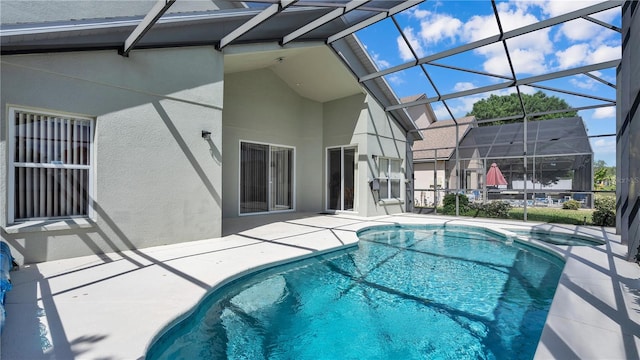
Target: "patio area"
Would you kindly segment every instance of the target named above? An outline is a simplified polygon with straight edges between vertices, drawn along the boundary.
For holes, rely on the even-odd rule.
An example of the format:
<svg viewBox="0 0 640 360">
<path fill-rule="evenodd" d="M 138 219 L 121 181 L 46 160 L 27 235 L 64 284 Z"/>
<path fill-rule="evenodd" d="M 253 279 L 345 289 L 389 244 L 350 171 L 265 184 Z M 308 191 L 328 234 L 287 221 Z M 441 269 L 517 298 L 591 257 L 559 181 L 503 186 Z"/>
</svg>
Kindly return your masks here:
<svg viewBox="0 0 640 360">
<path fill-rule="evenodd" d="M 391 224 L 425 224 L 450 223 L 481 226 L 494 229 L 520 227 L 599 236 L 607 241 L 605 245 L 595 247 L 542 245 L 555 251 L 565 258 L 566 264 L 538 346 L 536 358 L 585 358 L 630 359 L 640 357 L 640 266 L 625 260 L 626 249 L 613 229 L 550 224 L 515 222 L 404 214 L 367 218 L 348 215 L 327 215 L 291 213 L 272 216 L 243 217 L 223 222 L 223 238 L 191 242 L 28 265 L 12 273 L 13 288 L 7 295 L 6 304 L 7 318 L 2 336 L 1 359 L 140 359 L 158 332 L 194 306 L 210 290 L 251 271 L 295 259 L 356 245 L 358 240 L 355 232 L 368 226 Z"/>
</svg>

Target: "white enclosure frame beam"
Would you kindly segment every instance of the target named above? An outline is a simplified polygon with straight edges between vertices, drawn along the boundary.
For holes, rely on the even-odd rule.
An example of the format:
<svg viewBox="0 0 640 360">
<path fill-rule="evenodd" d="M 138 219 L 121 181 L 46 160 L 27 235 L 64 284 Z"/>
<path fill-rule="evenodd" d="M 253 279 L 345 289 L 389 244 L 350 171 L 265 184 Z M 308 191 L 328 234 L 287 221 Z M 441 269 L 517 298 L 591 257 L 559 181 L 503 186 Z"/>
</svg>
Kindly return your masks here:
<svg viewBox="0 0 640 360">
<path fill-rule="evenodd" d="M 506 32 L 502 35 L 496 35 L 448 50 L 419 59 L 417 64 L 413 62 L 402 64 L 380 71 L 363 76 L 358 81 L 362 82 L 387 75 L 410 68 L 414 66 L 427 63 L 488 45 L 536 31 L 599 12 L 620 6 L 623 1 L 614 0 L 600 3 L 562 15 Z"/>
<path fill-rule="evenodd" d="M 386 112 L 419 105 L 423 105 L 431 102 L 451 99 L 494 91 L 508 88 L 513 86 L 528 85 L 543 81 L 555 79 L 609 68 L 616 68 L 619 64 L 621 60 L 612 60 L 604 62 L 580 67 L 546 74 L 493 85 L 485 86 L 463 91 L 448 94 L 395 105 L 392 105 L 385 108 Z M 580 94 L 579 96 L 587 96 Z"/>
<path fill-rule="evenodd" d="M 120 55 L 127 57 L 129 53 L 133 48 L 158 20 L 173 4 L 177 0 L 158 0 L 143 19 L 127 38 L 124 43 L 123 47 L 119 52 Z"/>
<path fill-rule="evenodd" d="M 218 46 L 218 50 L 221 50 L 232 42 L 267 20 L 284 10 L 298 1 L 299 0 L 282 0 L 277 3 L 271 5 L 255 16 L 229 33 L 220 40 L 220 44 Z"/>
<path fill-rule="evenodd" d="M 324 25 L 329 22 L 341 16 L 366 4 L 372 0 L 354 0 L 348 3 L 347 3 L 345 7 L 337 8 L 324 15 L 308 24 L 294 31 L 289 34 L 284 36 L 281 45 L 284 45 L 294 40 L 299 37 L 304 35 L 319 27 Z"/>
<path fill-rule="evenodd" d="M 410 1 L 405 1 L 400 4 L 396 6 L 391 8 L 387 11 L 379 13 L 350 27 L 331 36 L 327 40 L 327 44 L 334 42 L 353 33 L 375 23 L 383 20 L 395 14 L 417 5 L 418 5 L 426 0 L 412 0 Z"/>
</svg>

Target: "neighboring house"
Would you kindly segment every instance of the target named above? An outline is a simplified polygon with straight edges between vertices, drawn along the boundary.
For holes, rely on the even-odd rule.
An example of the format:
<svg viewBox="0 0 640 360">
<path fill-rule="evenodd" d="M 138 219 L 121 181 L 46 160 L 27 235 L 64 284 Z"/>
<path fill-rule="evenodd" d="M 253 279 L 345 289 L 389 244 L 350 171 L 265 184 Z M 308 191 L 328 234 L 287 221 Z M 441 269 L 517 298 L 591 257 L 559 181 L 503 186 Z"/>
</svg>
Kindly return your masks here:
<svg viewBox="0 0 640 360">
<path fill-rule="evenodd" d="M 446 168 L 447 162 L 454 160 L 452 156 L 455 152 L 456 145 L 475 124 L 475 117 L 465 117 L 455 120 L 432 121 L 426 126 L 419 125 L 422 130 L 423 140 L 415 141 L 412 147 L 413 151 L 414 175 L 414 199 L 416 206 L 431 207 L 435 205 L 442 205 L 442 200 L 447 190 L 454 190 L 460 188 L 455 175 L 455 171 Z M 429 105 L 426 118 L 436 119 Z M 456 137 L 456 121 L 458 129 Z"/>
<path fill-rule="evenodd" d="M 479 166 L 481 173 L 486 174 L 492 163 L 496 163 L 507 181 L 506 189 L 522 192 L 537 193 L 537 198 L 547 198 L 552 192 L 556 196 L 573 196 L 573 193 L 584 193 L 590 196 L 593 186 L 592 175 L 593 153 L 583 119 L 578 117 L 533 121 L 528 121 L 527 126 L 527 167 L 524 166 L 524 123 L 516 123 L 475 127 L 468 132 L 459 144 L 459 159 L 481 159 Z M 483 189 L 482 184 L 470 182 L 465 189 Z"/>
<path fill-rule="evenodd" d="M 432 206 L 435 201 L 433 196 L 437 195 L 439 205 L 446 190 L 464 191 L 471 200 L 514 200 L 514 204 L 521 204 L 525 191 L 532 204 L 556 205 L 569 198 L 579 200 L 589 207 L 592 203 L 592 173 L 593 153 L 583 120 L 579 117 L 532 121 L 527 122 L 527 167 L 524 166 L 524 122 L 484 126 L 475 126 L 473 118 L 458 119 L 458 140 L 456 156 L 455 127 L 452 120 L 434 122 L 423 131 L 424 140 L 414 142 L 415 201 L 423 206 Z M 486 183 L 486 174 L 494 162 L 507 180 L 507 185 L 495 186 Z M 456 174 L 460 176 L 459 186 Z"/>
<path fill-rule="evenodd" d="M 363 217 L 402 212 L 410 205 L 406 173 L 411 167 L 411 141 L 421 139 L 413 122 L 404 110 L 385 111 L 385 107 L 398 102 L 384 81 L 378 80 L 362 85 L 353 77 L 377 69 L 356 38 L 350 34 L 326 46 L 327 38 L 350 26 L 337 21 L 308 34 L 308 39 L 282 46 L 277 41 L 323 13 L 305 8 L 278 14 L 220 51 L 214 47 L 224 36 L 251 20 L 259 11 L 248 9 L 232 10 L 234 2 L 206 2 L 207 8 L 187 8 L 204 3 L 187 1 L 153 27 L 126 58 L 117 52 L 145 13 L 141 8 L 123 6 L 121 2 L 46 2 L 2 1 L 1 125 L 0 130 L 0 231 L 19 263 L 30 263 L 222 236 L 224 219 L 285 212 L 349 212 Z M 231 9 L 217 12 L 212 4 L 222 4 Z"/>
</svg>

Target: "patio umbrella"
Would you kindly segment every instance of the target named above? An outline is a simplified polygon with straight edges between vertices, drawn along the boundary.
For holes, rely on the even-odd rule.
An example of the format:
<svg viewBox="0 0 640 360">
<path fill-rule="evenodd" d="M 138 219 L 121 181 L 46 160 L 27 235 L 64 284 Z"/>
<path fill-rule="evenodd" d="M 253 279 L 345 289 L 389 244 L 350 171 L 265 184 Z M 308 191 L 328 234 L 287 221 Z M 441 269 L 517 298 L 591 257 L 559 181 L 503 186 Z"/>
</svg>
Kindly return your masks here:
<svg viewBox="0 0 640 360">
<path fill-rule="evenodd" d="M 490 168 L 487 173 L 486 178 L 486 185 L 489 186 L 507 185 L 508 184 L 502 173 L 498 167 L 496 163 L 492 163 Z"/>
</svg>

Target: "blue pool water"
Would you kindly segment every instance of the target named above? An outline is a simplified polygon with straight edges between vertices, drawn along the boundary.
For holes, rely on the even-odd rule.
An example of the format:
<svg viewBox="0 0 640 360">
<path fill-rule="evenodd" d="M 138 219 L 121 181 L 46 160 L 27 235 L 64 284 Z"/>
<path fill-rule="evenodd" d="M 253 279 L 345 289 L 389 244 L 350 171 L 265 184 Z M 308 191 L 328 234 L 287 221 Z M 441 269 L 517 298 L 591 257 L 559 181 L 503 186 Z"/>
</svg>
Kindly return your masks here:
<svg viewBox="0 0 640 360">
<path fill-rule="evenodd" d="M 529 359 L 533 357 L 563 266 L 562 261 L 551 255 L 514 243 L 507 243 L 487 231 L 458 227 L 404 226 L 372 228 L 361 232 L 359 246 L 353 250 L 321 256 L 250 275 L 219 289 L 206 298 L 193 313 L 158 337 L 147 353 L 147 359 Z"/>
</svg>

